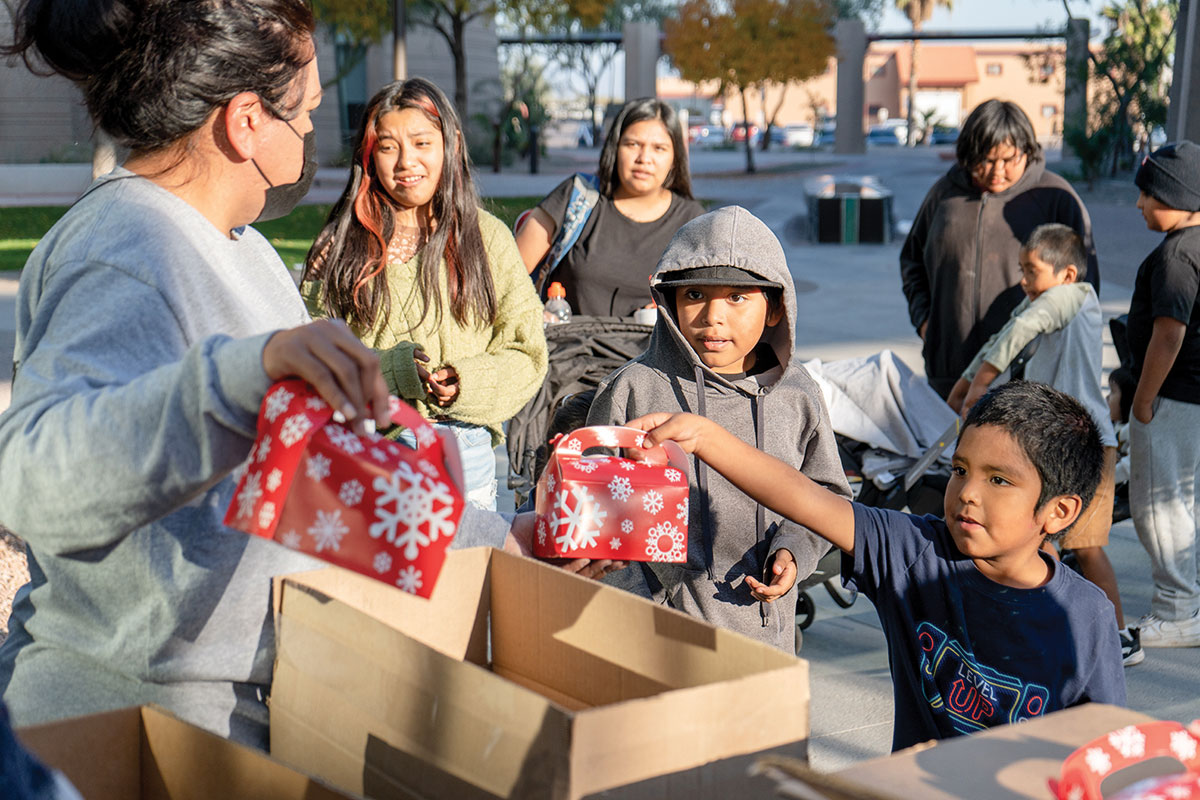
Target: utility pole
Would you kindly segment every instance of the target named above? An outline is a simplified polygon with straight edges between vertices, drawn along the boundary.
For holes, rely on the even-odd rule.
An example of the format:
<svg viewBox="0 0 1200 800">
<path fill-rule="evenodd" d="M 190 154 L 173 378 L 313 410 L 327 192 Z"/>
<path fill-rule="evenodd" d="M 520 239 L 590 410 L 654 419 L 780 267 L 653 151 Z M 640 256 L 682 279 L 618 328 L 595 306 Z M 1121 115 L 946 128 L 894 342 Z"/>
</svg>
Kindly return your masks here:
<svg viewBox="0 0 1200 800">
<path fill-rule="evenodd" d="M 393 0 L 394 11 L 393 16 L 393 80 L 407 80 L 406 26 L 406 0 Z"/>
</svg>

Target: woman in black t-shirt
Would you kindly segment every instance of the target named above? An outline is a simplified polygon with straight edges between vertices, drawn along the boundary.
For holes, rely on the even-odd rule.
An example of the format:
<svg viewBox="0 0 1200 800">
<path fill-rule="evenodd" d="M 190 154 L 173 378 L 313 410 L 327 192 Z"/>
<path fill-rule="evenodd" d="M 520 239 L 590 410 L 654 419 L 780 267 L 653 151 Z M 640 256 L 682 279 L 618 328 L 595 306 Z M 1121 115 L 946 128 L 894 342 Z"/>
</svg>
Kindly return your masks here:
<svg viewBox="0 0 1200 800">
<path fill-rule="evenodd" d="M 596 181 L 600 196 L 573 247 L 569 250 L 549 279 L 562 283 L 574 314 L 592 316 L 627 316 L 651 302 L 649 279 L 661 254 L 678 228 L 705 210 L 692 196 L 684 136 L 677 114 L 670 106 L 655 98 L 644 98 L 628 102 L 620 111 L 603 146 Z M 565 214 L 573 182 L 569 177 L 536 207 L 516 234 L 516 240 L 526 267 L 532 272 L 548 252 Z"/>
</svg>

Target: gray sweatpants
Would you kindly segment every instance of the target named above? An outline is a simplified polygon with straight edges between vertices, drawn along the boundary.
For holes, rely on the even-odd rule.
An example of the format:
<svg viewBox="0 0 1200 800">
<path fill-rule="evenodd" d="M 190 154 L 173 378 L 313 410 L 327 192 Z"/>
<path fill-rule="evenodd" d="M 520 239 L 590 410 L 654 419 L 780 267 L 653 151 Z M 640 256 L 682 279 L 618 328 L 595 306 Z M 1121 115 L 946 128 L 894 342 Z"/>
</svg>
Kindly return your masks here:
<svg viewBox="0 0 1200 800">
<path fill-rule="evenodd" d="M 1155 400 L 1154 415 L 1149 425 L 1132 418 L 1130 424 L 1130 445 L 1131 463 L 1130 500 L 1132 517 L 1140 540 L 1150 557 L 1154 587 L 1151 612 L 1161 619 L 1174 621 L 1188 618 L 1200 611 L 1200 591 L 1197 540 L 1200 529 L 1196 515 L 1200 502 L 1200 405 L 1160 397 Z"/>
</svg>

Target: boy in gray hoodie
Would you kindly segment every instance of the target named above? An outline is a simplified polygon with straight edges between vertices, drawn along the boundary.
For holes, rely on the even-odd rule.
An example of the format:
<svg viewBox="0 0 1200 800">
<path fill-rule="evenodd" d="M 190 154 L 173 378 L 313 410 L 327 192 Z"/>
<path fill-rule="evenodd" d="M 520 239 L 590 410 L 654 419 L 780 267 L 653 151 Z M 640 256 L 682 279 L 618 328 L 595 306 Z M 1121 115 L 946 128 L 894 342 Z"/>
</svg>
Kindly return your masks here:
<svg viewBox="0 0 1200 800">
<path fill-rule="evenodd" d="M 744 441 L 794 466 L 814 481 L 846 497 L 851 497 L 819 386 L 794 356 L 796 306 L 794 286 L 780 242 L 762 222 L 741 207 L 725 207 L 690 221 L 677 232 L 661 258 L 650 285 L 660 313 L 647 350 L 601 383 L 587 418 L 590 425 L 620 424 L 651 412 L 690 411 L 713 420 Z M 688 557 L 685 564 L 641 563 L 610 575 L 606 582 L 789 651 L 794 647 L 795 581 L 811 574 L 830 545 L 812 532 L 755 503 L 718 474 L 696 460 L 690 486 Z"/>
</svg>

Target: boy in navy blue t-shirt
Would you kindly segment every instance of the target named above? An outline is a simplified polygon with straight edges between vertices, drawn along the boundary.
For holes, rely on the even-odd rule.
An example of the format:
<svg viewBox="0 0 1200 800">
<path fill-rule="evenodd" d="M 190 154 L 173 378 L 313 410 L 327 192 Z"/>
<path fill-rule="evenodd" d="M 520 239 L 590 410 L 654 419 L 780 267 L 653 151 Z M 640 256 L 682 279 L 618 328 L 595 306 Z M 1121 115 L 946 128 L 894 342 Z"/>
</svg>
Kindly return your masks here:
<svg viewBox="0 0 1200 800">
<path fill-rule="evenodd" d="M 875 604 L 888 644 L 895 699 L 894 749 L 1022 720 L 1089 701 L 1124 705 L 1126 696 L 1121 653 L 1111 604 L 1101 590 L 1040 552 L 1043 540 L 1063 534 L 1089 503 L 1100 480 L 1103 452 L 1095 422 L 1076 400 L 1041 383 L 1011 382 L 988 392 L 968 414 L 955 451 L 942 519 L 862 506 L 827 491 L 787 465 L 747 445 L 709 420 L 688 414 L 652 414 L 628 424 L 648 431 L 645 447 L 673 438 L 763 505 L 816 532 L 844 551 L 843 581 L 868 596 Z"/>
</svg>

